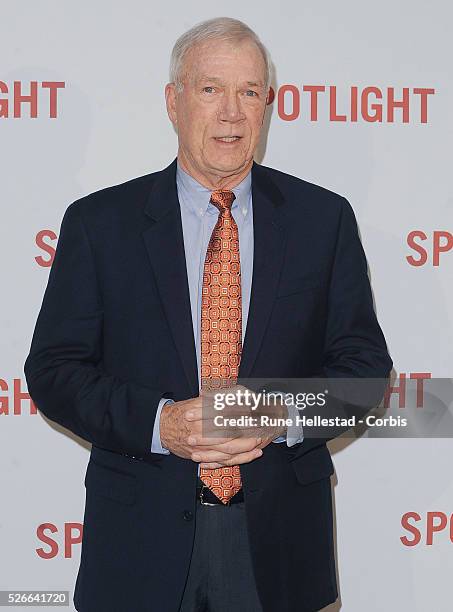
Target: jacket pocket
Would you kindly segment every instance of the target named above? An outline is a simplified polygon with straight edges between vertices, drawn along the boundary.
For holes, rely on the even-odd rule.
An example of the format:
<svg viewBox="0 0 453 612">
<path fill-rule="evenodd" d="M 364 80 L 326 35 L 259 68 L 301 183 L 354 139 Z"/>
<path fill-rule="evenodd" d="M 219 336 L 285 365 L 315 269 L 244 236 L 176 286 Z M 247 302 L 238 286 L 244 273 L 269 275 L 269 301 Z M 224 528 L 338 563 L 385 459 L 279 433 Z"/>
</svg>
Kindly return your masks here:
<svg viewBox="0 0 453 612">
<path fill-rule="evenodd" d="M 137 478 L 135 475 L 118 471 L 106 466 L 97 463 L 90 459 L 87 469 L 84 482 L 86 489 L 92 494 L 128 505 L 132 505 L 136 502 L 137 482 Z"/>
<path fill-rule="evenodd" d="M 303 485 L 309 484 L 318 480 L 329 477 L 334 473 L 334 466 L 331 457 L 330 452 L 325 444 L 306 454 L 289 461 L 293 467 L 298 482 Z"/>
</svg>

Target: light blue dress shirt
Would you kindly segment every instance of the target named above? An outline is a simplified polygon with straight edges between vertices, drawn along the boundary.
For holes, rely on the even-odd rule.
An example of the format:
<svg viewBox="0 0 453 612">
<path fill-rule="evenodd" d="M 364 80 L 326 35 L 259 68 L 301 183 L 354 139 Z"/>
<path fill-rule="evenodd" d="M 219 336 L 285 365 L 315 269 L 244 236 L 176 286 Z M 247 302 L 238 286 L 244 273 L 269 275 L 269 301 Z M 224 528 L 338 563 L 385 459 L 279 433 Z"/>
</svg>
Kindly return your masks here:
<svg viewBox="0 0 453 612">
<path fill-rule="evenodd" d="M 190 297 L 192 319 L 196 350 L 199 378 L 201 382 L 200 362 L 201 340 L 200 328 L 201 322 L 201 302 L 204 260 L 211 235 L 219 216 L 219 210 L 210 202 L 211 190 L 205 187 L 184 171 L 177 160 L 176 181 L 181 214 L 186 264 Z M 238 227 L 240 256 L 242 311 L 242 342 L 244 343 L 250 300 L 253 265 L 253 229 L 251 171 L 233 190 L 235 196 L 231 211 Z M 160 414 L 164 405 L 174 401 L 163 397 L 159 403 L 154 423 L 151 452 L 165 454 L 171 452 L 162 446 L 160 438 Z M 289 447 L 303 440 L 302 426 L 293 426 L 288 429 L 287 435 L 272 440 L 277 443 L 286 441 Z M 287 407 L 289 416 L 295 420 L 297 409 L 292 405 Z"/>
</svg>

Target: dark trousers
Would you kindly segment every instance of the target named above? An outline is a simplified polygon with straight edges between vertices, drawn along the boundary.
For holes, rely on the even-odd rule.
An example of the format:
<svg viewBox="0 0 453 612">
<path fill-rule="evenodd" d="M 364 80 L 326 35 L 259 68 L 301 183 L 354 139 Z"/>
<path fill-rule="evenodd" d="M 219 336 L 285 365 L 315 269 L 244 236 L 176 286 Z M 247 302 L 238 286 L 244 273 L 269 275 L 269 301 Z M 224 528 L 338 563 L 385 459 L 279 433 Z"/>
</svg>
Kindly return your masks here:
<svg viewBox="0 0 453 612">
<path fill-rule="evenodd" d="M 212 506 L 205 506 L 197 502 L 195 534 L 195 539 L 188 576 L 179 612 L 263 612 L 258 597 L 253 572 L 247 535 L 245 510 L 243 502 L 227 506 L 218 505 Z"/>
</svg>

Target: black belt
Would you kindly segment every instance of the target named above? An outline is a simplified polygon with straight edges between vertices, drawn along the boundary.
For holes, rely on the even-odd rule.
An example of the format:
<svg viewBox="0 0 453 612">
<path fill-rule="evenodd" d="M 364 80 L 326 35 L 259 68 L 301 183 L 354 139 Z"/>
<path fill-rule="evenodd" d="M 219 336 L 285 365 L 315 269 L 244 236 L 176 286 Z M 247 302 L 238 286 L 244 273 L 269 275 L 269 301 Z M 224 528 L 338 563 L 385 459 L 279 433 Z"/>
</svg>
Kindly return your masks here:
<svg viewBox="0 0 453 612">
<path fill-rule="evenodd" d="M 200 478 L 198 479 L 196 490 L 196 499 L 203 505 L 218 505 L 227 506 L 244 501 L 243 490 L 242 488 L 225 504 L 206 486 Z"/>
</svg>

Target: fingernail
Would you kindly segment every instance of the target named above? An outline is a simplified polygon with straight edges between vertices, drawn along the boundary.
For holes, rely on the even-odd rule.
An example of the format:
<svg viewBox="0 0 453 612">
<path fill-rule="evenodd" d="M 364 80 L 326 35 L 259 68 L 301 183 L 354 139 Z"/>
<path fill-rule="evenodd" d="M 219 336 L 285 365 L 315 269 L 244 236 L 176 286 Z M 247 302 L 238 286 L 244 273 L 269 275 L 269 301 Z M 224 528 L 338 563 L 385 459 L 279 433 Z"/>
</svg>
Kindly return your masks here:
<svg viewBox="0 0 453 612">
<path fill-rule="evenodd" d="M 191 437 L 188 438 L 188 443 L 191 445 L 195 445 L 196 443 L 196 438 L 195 438 L 191 436 Z"/>
<path fill-rule="evenodd" d="M 193 417 L 193 413 L 191 412 L 189 412 L 186 414 L 187 418 L 191 418 Z"/>
<path fill-rule="evenodd" d="M 259 449 L 256 456 L 258 457 L 262 455 L 263 453 L 261 449 Z"/>
<path fill-rule="evenodd" d="M 261 443 L 262 439 L 260 436 L 258 439 L 257 437 L 257 443 Z"/>
<path fill-rule="evenodd" d="M 198 461 L 200 460 L 200 456 L 196 454 L 192 456 L 192 458 L 194 461 Z"/>
</svg>

